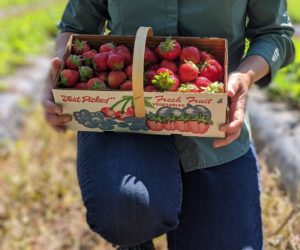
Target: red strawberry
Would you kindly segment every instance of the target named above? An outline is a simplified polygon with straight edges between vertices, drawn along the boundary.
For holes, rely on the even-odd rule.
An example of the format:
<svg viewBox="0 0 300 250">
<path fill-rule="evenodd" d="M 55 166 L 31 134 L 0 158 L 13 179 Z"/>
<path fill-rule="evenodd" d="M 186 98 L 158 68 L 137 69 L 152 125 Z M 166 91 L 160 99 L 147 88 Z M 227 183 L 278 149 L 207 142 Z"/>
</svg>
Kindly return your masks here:
<svg viewBox="0 0 300 250">
<path fill-rule="evenodd" d="M 160 43 L 158 47 L 157 52 L 162 58 L 170 61 L 174 60 L 180 55 L 181 51 L 181 46 L 176 40 L 171 38 L 172 37 L 168 37 L 166 40 L 166 41 Z"/>
<path fill-rule="evenodd" d="M 77 55 L 71 55 L 69 56 L 68 56 L 65 62 L 65 64 L 66 68 L 75 70 L 79 70 L 78 69 L 81 65 L 81 56 Z"/>
<path fill-rule="evenodd" d="M 86 82 L 81 82 L 77 83 L 74 87 L 76 89 L 87 89 L 86 84 Z"/>
<path fill-rule="evenodd" d="M 206 51 L 201 50 L 200 53 L 200 62 L 203 63 L 209 59 L 215 59 L 215 57 L 213 55 Z"/>
<path fill-rule="evenodd" d="M 199 70 L 199 76 L 202 76 L 207 78 L 211 81 L 214 82 L 219 80 L 220 76 L 220 74 L 217 68 L 212 64 L 210 64 L 206 62 L 207 63 L 202 64 Z"/>
<path fill-rule="evenodd" d="M 219 82 L 214 82 L 212 83 L 205 88 L 202 89 L 204 89 L 203 93 L 210 94 L 223 93 L 225 92 L 224 88 L 224 84 Z"/>
<path fill-rule="evenodd" d="M 170 76 L 171 75 L 174 75 L 174 72 L 167 68 L 160 68 L 156 70 L 156 74 L 158 74 L 168 72 Z"/>
<path fill-rule="evenodd" d="M 86 83 L 86 87 L 87 89 L 96 90 L 106 90 L 106 86 L 105 83 L 98 78 L 92 78 Z"/>
<path fill-rule="evenodd" d="M 130 65 L 126 67 L 124 71 L 129 79 L 133 78 L 132 77 L 132 65 Z"/>
<path fill-rule="evenodd" d="M 150 49 L 146 46 L 145 49 L 144 58 L 144 62 L 145 66 L 147 66 L 152 65 L 157 63 L 158 59 L 155 53 Z"/>
<path fill-rule="evenodd" d="M 182 92 L 194 92 L 192 93 L 197 92 L 199 92 L 199 88 L 193 83 L 188 83 L 184 84 L 180 84 L 180 85 L 177 90 L 177 91 Z"/>
<path fill-rule="evenodd" d="M 127 77 L 125 73 L 122 71 L 111 71 L 109 74 L 108 79 L 108 83 L 109 87 L 113 88 L 111 89 L 116 89 L 120 87 L 121 84 L 125 81 Z"/>
<path fill-rule="evenodd" d="M 202 92 L 204 87 L 205 89 L 210 83 L 211 85 L 211 81 L 205 77 L 197 77 L 195 81 L 194 80 L 195 85 L 199 88 L 199 92 Z"/>
<path fill-rule="evenodd" d="M 105 52 L 114 52 L 115 50 L 115 46 L 113 42 L 109 43 L 106 43 L 102 45 L 99 47 L 99 51 L 100 53 Z"/>
<path fill-rule="evenodd" d="M 157 90 L 157 88 L 153 85 L 148 85 L 143 89 L 147 92 L 156 92 Z"/>
<path fill-rule="evenodd" d="M 100 80 L 105 82 L 105 84 L 108 80 L 108 73 L 106 72 L 96 72 L 96 74 L 95 74 Z"/>
<path fill-rule="evenodd" d="M 152 81 L 155 75 L 156 75 L 156 71 L 154 70 L 149 70 L 145 72 L 145 74 L 144 81 L 146 85 L 152 84 Z"/>
<path fill-rule="evenodd" d="M 82 54 L 82 57 L 84 61 L 84 64 L 88 66 L 93 66 L 93 61 L 94 57 L 97 53 L 98 52 L 94 49 L 91 50 L 86 52 Z"/>
<path fill-rule="evenodd" d="M 110 69 L 115 70 L 119 70 L 123 69 L 123 68 L 125 65 L 125 59 L 123 55 L 115 53 L 109 53 L 107 60 L 107 64 Z"/>
<path fill-rule="evenodd" d="M 128 47 L 123 44 L 121 44 L 117 46 L 116 49 L 117 52 L 115 53 L 121 54 L 124 58 L 125 65 L 128 65 L 132 63 L 132 55 Z"/>
<path fill-rule="evenodd" d="M 73 53 L 77 55 L 81 55 L 86 52 L 90 50 L 91 49 L 87 41 L 81 41 L 77 39 L 75 39 L 72 45 L 72 49 Z"/>
<path fill-rule="evenodd" d="M 95 69 L 100 71 L 104 71 L 108 69 L 107 61 L 109 53 L 110 52 L 104 52 L 100 53 L 96 53 L 98 54 L 94 55 L 93 61 L 94 59 L 94 67 Z"/>
<path fill-rule="evenodd" d="M 160 68 L 160 65 L 158 64 L 152 64 L 154 65 L 150 65 L 148 68 L 148 70 L 156 70 Z"/>
<path fill-rule="evenodd" d="M 160 72 L 159 74 L 155 75 L 153 81 L 152 79 L 152 84 L 160 90 L 167 91 L 175 91 L 179 85 L 179 80 L 177 76 L 173 75 L 168 72 Z"/>
<path fill-rule="evenodd" d="M 217 60 L 213 59 L 209 59 L 205 62 L 208 64 L 212 65 L 216 67 L 219 73 L 219 76 L 218 81 L 222 81 L 223 80 L 223 76 L 224 72 L 223 73 L 223 68 Z"/>
<path fill-rule="evenodd" d="M 188 82 L 192 82 L 193 81 L 197 78 L 199 71 L 197 67 L 193 62 L 189 61 L 188 61 L 185 63 L 180 65 L 179 70 L 179 77 L 182 83 Z"/>
<path fill-rule="evenodd" d="M 121 90 L 132 90 L 132 81 L 131 80 L 127 80 L 121 84 L 120 89 Z"/>
<path fill-rule="evenodd" d="M 87 66 L 81 66 L 78 71 L 79 71 L 79 76 L 81 81 L 86 82 L 91 78 L 93 77 L 93 69 L 91 67 Z"/>
<path fill-rule="evenodd" d="M 160 67 L 164 68 L 168 68 L 169 69 L 175 73 L 177 73 L 177 66 L 175 62 L 174 61 L 162 60 L 160 64 Z"/>
<path fill-rule="evenodd" d="M 183 64 L 186 61 L 190 61 L 194 63 L 195 64 L 199 64 L 200 62 L 200 53 L 198 48 L 194 46 L 191 46 L 183 48 L 180 54 L 180 60 Z"/>
<path fill-rule="evenodd" d="M 60 83 L 61 83 L 66 86 L 71 86 L 75 85 L 78 80 L 79 76 L 79 75 L 78 71 L 69 69 L 65 69 L 61 71 L 60 76 Z"/>
</svg>

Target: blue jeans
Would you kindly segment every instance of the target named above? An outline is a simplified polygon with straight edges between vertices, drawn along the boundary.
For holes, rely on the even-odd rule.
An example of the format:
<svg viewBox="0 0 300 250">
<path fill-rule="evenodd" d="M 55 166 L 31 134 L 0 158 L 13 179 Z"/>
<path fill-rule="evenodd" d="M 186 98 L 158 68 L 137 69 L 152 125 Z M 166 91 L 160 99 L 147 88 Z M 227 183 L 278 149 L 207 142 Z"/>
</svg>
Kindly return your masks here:
<svg viewBox="0 0 300 250">
<path fill-rule="evenodd" d="M 91 229 L 112 243 L 125 246 L 137 245 L 167 232 L 168 246 L 170 250 L 243 250 L 262 250 L 262 229 L 258 172 L 255 155 L 252 149 L 240 158 L 220 166 L 183 173 L 181 172 L 180 161 L 173 137 L 169 136 L 141 135 L 141 134 L 79 132 L 78 137 L 78 152 L 77 165 L 78 177 L 83 199 L 87 212 L 87 221 Z"/>
</svg>

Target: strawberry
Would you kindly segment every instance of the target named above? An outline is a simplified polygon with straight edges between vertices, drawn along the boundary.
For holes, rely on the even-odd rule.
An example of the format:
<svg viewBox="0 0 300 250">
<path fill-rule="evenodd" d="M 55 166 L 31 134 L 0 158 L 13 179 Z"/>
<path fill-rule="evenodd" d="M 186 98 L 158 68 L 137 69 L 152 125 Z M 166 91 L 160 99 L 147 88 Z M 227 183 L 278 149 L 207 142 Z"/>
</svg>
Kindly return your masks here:
<svg viewBox="0 0 300 250">
<path fill-rule="evenodd" d="M 121 90 L 132 90 L 132 81 L 131 80 L 127 80 L 121 84 L 120 89 Z"/>
<path fill-rule="evenodd" d="M 211 85 L 211 81 L 205 77 L 197 77 L 194 82 L 197 87 L 199 88 L 199 92 L 202 92 L 204 87 L 205 89 L 210 83 Z"/>
<path fill-rule="evenodd" d="M 209 59 L 205 62 L 208 64 L 215 66 L 219 73 L 218 81 L 222 81 L 223 80 L 223 76 L 224 72 L 223 73 L 223 68 L 217 60 L 213 59 Z"/>
<path fill-rule="evenodd" d="M 109 87 L 113 88 L 111 89 L 116 89 L 120 87 L 121 84 L 125 81 L 127 77 L 126 74 L 122 71 L 111 71 L 108 76 L 108 83 Z"/>
<path fill-rule="evenodd" d="M 177 66 L 175 62 L 166 60 L 162 60 L 160 64 L 160 67 L 164 68 L 168 68 L 169 69 L 175 73 L 177 73 Z"/>
<path fill-rule="evenodd" d="M 81 55 L 86 52 L 90 50 L 91 50 L 90 46 L 87 41 L 81 41 L 77 39 L 75 39 L 72 45 L 72 49 L 73 53 L 77 55 Z"/>
<path fill-rule="evenodd" d="M 150 65 L 156 64 L 158 60 L 158 59 L 155 53 L 150 49 L 146 46 L 145 48 L 144 59 L 144 63 L 146 67 Z"/>
<path fill-rule="evenodd" d="M 194 63 L 190 61 L 186 61 L 186 63 L 180 65 L 179 70 L 179 77 L 182 83 L 188 82 L 192 82 L 193 81 L 197 78 L 199 71 L 197 67 Z"/>
<path fill-rule="evenodd" d="M 199 72 L 199 76 L 202 76 L 208 78 L 211 82 L 218 81 L 220 78 L 220 73 L 215 65 L 211 64 L 208 61 L 206 62 L 200 66 Z"/>
<path fill-rule="evenodd" d="M 170 76 L 171 75 L 174 75 L 174 72 L 167 68 L 159 68 L 156 70 L 156 74 L 158 74 L 168 72 Z"/>
<path fill-rule="evenodd" d="M 81 82 L 77 83 L 74 87 L 76 89 L 87 89 L 86 84 L 86 82 Z"/>
<path fill-rule="evenodd" d="M 215 57 L 213 55 L 206 51 L 201 50 L 200 53 L 200 62 L 203 63 L 208 60 L 211 59 L 215 59 Z"/>
<path fill-rule="evenodd" d="M 61 71 L 60 76 L 60 83 L 66 86 L 72 86 L 76 84 L 79 78 L 79 74 L 78 71 L 69 69 L 65 69 Z"/>
<path fill-rule="evenodd" d="M 149 70 L 147 71 L 146 71 L 144 75 L 145 75 L 144 80 L 145 84 L 147 85 L 152 84 L 152 81 L 155 75 L 156 75 L 156 71 L 154 70 Z"/>
<path fill-rule="evenodd" d="M 98 52 L 94 49 L 91 50 L 86 52 L 82 54 L 82 57 L 85 65 L 90 66 L 92 66 L 94 61 L 93 60 L 94 57 L 97 53 Z"/>
<path fill-rule="evenodd" d="M 78 71 L 79 71 L 79 76 L 81 81 L 86 82 L 91 78 L 93 77 L 93 69 L 91 67 L 87 66 L 81 66 Z"/>
<path fill-rule="evenodd" d="M 156 92 L 157 90 L 157 88 L 153 85 L 148 85 L 143 89 L 147 92 Z"/>
<path fill-rule="evenodd" d="M 99 51 L 100 53 L 105 52 L 115 52 L 116 48 L 115 50 L 115 46 L 113 42 L 109 43 L 106 43 L 102 45 L 99 47 Z"/>
<path fill-rule="evenodd" d="M 106 90 L 106 86 L 105 83 L 98 78 L 91 78 L 91 80 L 90 78 L 86 84 L 86 88 L 92 90 Z"/>
<path fill-rule="evenodd" d="M 156 71 L 159 67 L 160 69 L 160 64 L 156 64 L 158 63 L 151 65 L 148 67 L 148 70 L 155 70 Z"/>
<path fill-rule="evenodd" d="M 171 36 L 164 40 L 166 41 L 160 43 L 157 49 L 157 52 L 160 56 L 162 58 L 170 61 L 174 60 L 180 55 L 181 51 L 181 46 L 176 40 L 171 38 Z"/>
<path fill-rule="evenodd" d="M 116 47 L 116 53 L 122 55 L 124 58 L 125 65 L 130 65 L 132 62 L 132 55 L 129 49 L 126 45 L 122 44 L 121 44 Z"/>
<path fill-rule="evenodd" d="M 94 61 L 94 69 L 101 71 L 104 71 L 108 69 L 107 61 L 109 53 L 110 52 L 103 52 L 95 54 L 93 59 Z"/>
<path fill-rule="evenodd" d="M 179 86 L 179 80 L 177 76 L 173 75 L 166 71 L 167 72 L 160 72 L 159 74 L 155 75 L 153 81 L 152 79 L 152 84 L 160 90 L 167 91 L 176 91 L 178 86 Z"/>
<path fill-rule="evenodd" d="M 133 78 L 132 77 L 132 65 L 128 65 L 125 69 L 124 71 L 129 79 Z"/>
<path fill-rule="evenodd" d="M 75 70 L 79 70 L 78 69 L 81 65 L 81 56 L 77 55 L 69 55 L 66 60 L 65 63 L 66 68 Z"/>
<path fill-rule="evenodd" d="M 107 83 L 108 79 L 108 73 L 106 72 L 97 72 L 95 73 L 96 77 L 97 77 L 102 81 L 106 83 Z"/>
<path fill-rule="evenodd" d="M 195 64 L 199 64 L 200 62 L 200 53 L 198 48 L 194 46 L 191 46 L 183 48 L 180 54 L 180 60 L 183 64 L 186 61 L 190 61 L 194 63 Z"/>
<path fill-rule="evenodd" d="M 180 84 L 180 85 L 177 90 L 177 91 L 181 92 L 185 92 L 189 93 L 190 92 L 194 93 L 195 92 L 199 92 L 199 88 L 195 85 L 197 84 L 191 83 L 188 83 L 184 84 Z"/>
<path fill-rule="evenodd" d="M 212 83 L 205 88 L 203 88 L 203 93 L 209 94 L 224 93 L 224 84 L 219 82 L 214 82 Z"/>
<path fill-rule="evenodd" d="M 125 65 L 125 59 L 123 55 L 121 54 L 113 53 L 109 53 L 107 60 L 107 64 L 110 69 L 115 70 L 119 70 L 123 69 L 123 68 Z"/>
</svg>

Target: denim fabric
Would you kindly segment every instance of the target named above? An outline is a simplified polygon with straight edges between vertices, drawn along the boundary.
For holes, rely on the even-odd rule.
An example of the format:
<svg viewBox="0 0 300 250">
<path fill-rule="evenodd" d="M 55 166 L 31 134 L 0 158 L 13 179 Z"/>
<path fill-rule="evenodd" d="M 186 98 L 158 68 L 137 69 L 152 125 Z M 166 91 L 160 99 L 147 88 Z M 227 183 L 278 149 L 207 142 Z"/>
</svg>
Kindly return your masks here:
<svg viewBox="0 0 300 250">
<path fill-rule="evenodd" d="M 83 199 L 87 212 L 87 221 L 91 229 L 112 243 L 124 246 L 135 246 L 147 241 L 164 233 L 168 234 L 168 245 L 170 250 L 240 250 L 245 249 L 262 250 L 262 229 L 259 190 L 258 172 L 255 155 L 252 148 L 241 157 L 228 163 L 215 167 L 196 170 L 186 173 L 181 172 L 179 156 L 173 137 L 136 134 L 79 132 L 78 137 L 78 177 Z"/>
</svg>

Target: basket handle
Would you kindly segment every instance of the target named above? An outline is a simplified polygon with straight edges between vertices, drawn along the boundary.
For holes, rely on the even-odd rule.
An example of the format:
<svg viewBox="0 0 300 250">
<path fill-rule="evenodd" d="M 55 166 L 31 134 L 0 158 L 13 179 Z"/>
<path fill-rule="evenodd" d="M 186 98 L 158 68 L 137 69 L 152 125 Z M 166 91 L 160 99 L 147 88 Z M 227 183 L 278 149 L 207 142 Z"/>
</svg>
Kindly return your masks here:
<svg viewBox="0 0 300 250">
<path fill-rule="evenodd" d="M 133 94 L 133 99 L 135 114 L 136 117 L 145 117 L 146 113 L 144 99 L 144 57 L 146 41 L 147 37 L 152 37 L 153 35 L 153 31 L 151 27 L 139 27 L 136 34 L 134 45 L 132 76 Z"/>
</svg>

